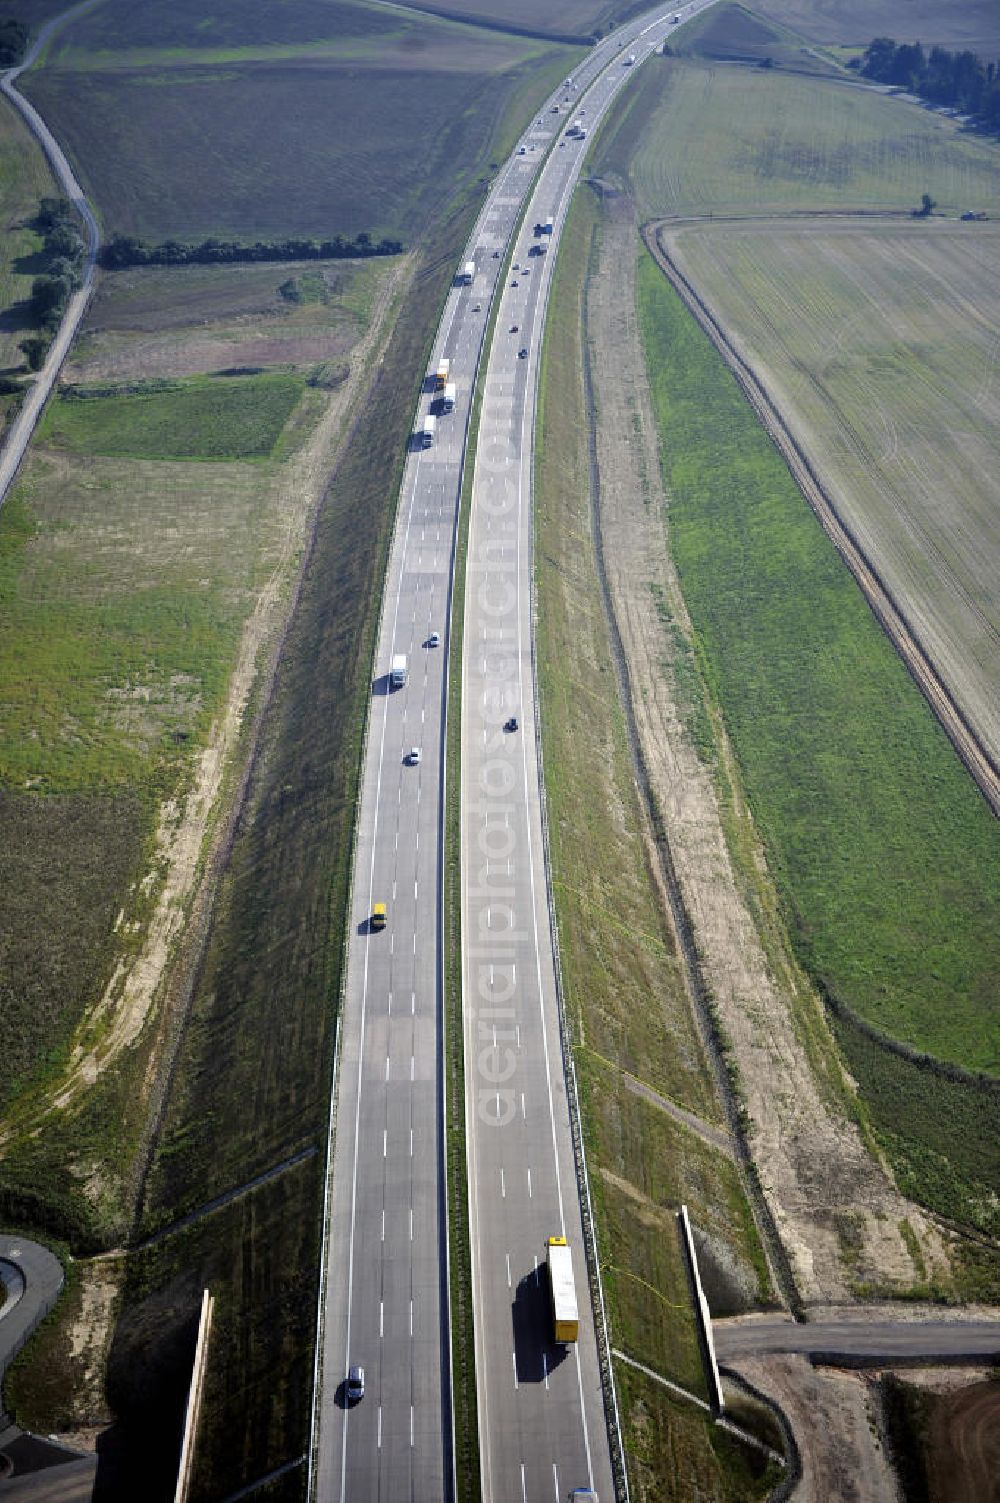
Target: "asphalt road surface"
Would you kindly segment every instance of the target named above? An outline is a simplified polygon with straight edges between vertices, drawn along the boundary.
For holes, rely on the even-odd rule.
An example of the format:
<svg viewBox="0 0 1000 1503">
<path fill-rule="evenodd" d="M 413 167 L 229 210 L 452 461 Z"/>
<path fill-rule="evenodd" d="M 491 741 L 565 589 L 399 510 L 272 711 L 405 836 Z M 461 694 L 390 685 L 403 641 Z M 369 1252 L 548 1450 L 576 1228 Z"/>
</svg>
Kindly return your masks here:
<svg viewBox="0 0 1000 1503">
<path fill-rule="evenodd" d="M 53 1306 L 63 1285 L 63 1271 L 59 1260 L 44 1246 L 26 1239 L 0 1233 L 0 1381 L 9 1364 L 37 1325 Z"/>
<path fill-rule="evenodd" d="M 593 52 L 556 97 L 562 114 L 544 113 L 527 149 L 554 123 L 560 132 L 532 194 L 503 294 L 487 371 L 476 458 L 467 569 L 462 698 L 462 927 L 470 1206 L 483 1503 L 564 1498 L 573 1488 L 592 1487 L 602 1499 L 614 1496 L 608 1436 L 587 1283 L 582 1227 L 562 1054 L 541 820 L 532 644 L 532 458 L 537 362 L 552 266 L 565 213 L 589 143 L 565 134 L 577 118 L 589 134 L 644 58 L 670 31 L 672 8 L 635 22 Z M 544 1243 L 551 1234 L 569 1238 L 581 1316 L 579 1342 L 565 1346 L 553 1342 Z M 533 225 L 553 218 L 555 231 L 547 255 L 532 255 Z M 684 7 L 685 18 L 704 6 Z M 504 728 L 514 715 L 518 730 Z"/>
<path fill-rule="evenodd" d="M 440 397 L 424 390 L 415 428 L 431 410 L 438 418 L 433 447 L 422 448 L 415 433 L 405 471 L 386 584 L 357 828 L 352 916 L 335 1113 L 311 1461 L 311 1497 L 358 1502 L 450 1498 L 453 1489 L 442 1074 L 442 873 L 445 720 L 451 579 L 469 406 L 481 356 L 485 324 L 515 224 L 545 151 L 570 122 L 547 106 L 498 176 L 455 274 L 468 260 L 475 262 L 472 286 L 454 286 L 446 304 L 433 355 L 451 360 L 450 379 L 458 385 L 454 412 L 440 411 Z M 610 1496 L 607 1442 L 586 1298 L 585 1340 L 567 1356 L 546 1351 L 534 1263 L 544 1236 L 566 1223 L 579 1256 L 579 1210 L 566 1119 L 550 954 L 532 934 L 535 979 L 525 993 L 524 1051 L 532 1059 L 531 1132 L 547 1120 L 547 1149 L 535 1157 L 536 1199 L 526 1214 L 513 1190 L 510 1211 L 519 1217 L 522 1235 L 506 1239 L 518 1272 L 516 1295 L 504 1279 L 490 1285 L 491 1300 L 502 1290 L 500 1327 L 485 1305 L 476 1328 L 485 1467 L 492 1468 L 495 1451 L 517 1451 L 512 1497 L 550 1496 L 593 1475 Z M 523 523 L 528 523 L 531 424 L 543 257 L 532 257 L 522 296 L 504 296 L 484 417 L 486 459 L 515 476 Z M 531 720 L 515 745 L 521 750 L 519 879 L 525 884 L 525 920 L 546 915 Z M 530 526 L 519 537 L 519 669 L 530 686 Z M 552 159 L 566 158 L 558 180 L 548 180 L 540 203 L 562 212 L 585 142 L 553 146 Z M 574 102 L 610 58 L 614 85 L 622 83 L 621 36 L 590 56 L 570 90 Z M 497 1177 L 490 1153 L 470 1163 L 475 1195 L 474 1232 L 496 1241 L 490 1217 L 484 1217 L 484 1175 Z M 480 755 L 484 684 L 477 683 L 463 722 Z M 492 1374 L 505 1364 L 506 1387 L 523 1379 L 521 1406 L 495 1405 Z M 348 1367 L 366 1369 L 366 1396 L 351 1407 L 344 1392 Z M 392 656 L 403 654 L 409 671 L 404 688 L 391 689 L 387 680 Z M 524 1416 L 533 1392 L 551 1397 L 526 1438 Z M 512 1369 L 511 1318 L 526 1332 L 519 1375 Z M 388 923 L 383 931 L 369 925 L 374 904 L 387 903 Z M 509 308 L 526 324 L 522 340 L 511 339 Z M 492 398 L 517 399 L 505 420 Z M 482 1250 L 477 1246 L 477 1287 L 482 1294 Z M 553 1436 L 566 1430 L 565 1459 Z M 509 424 L 498 456 L 498 424 Z M 531 859 L 531 877 L 521 872 L 521 856 Z M 502 1194 L 491 1215 L 503 1221 Z"/>
<path fill-rule="evenodd" d="M 974 1320 L 927 1319 L 911 1321 L 875 1319 L 795 1323 L 787 1320 L 757 1321 L 742 1323 L 713 1323 L 714 1344 L 719 1362 L 768 1353 L 802 1353 L 834 1364 L 839 1358 L 851 1363 L 878 1366 L 905 1365 L 910 1362 L 994 1362 L 1000 1359 L 1000 1323 Z"/>
</svg>

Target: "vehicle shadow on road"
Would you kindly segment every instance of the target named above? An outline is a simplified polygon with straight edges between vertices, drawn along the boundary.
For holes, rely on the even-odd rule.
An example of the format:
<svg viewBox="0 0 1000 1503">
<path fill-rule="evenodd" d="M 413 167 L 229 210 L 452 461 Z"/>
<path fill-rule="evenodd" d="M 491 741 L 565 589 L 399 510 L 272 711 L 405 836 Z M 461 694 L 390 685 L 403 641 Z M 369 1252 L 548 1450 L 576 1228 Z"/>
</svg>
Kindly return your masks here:
<svg viewBox="0 0 1000 1503">
<path fill-rule="evenodd" d="M 561 1344 L 553 1343 L 550 1336 L 552 1319 L 548 1273 L 544 1265 L 518 1281 L 515 1297 L 511 1307 L 514 1354 L 518 1382 L 539 1383 L 567 1358 L 567 1348 Z"/>
<path fill-rule="evenodd" d="M 390 678 L 389 673 L 385 673 L 373 680 L 372 687 L 373 697 L 383 697 L 387 696 L 391 693 Z"/>
</svg>

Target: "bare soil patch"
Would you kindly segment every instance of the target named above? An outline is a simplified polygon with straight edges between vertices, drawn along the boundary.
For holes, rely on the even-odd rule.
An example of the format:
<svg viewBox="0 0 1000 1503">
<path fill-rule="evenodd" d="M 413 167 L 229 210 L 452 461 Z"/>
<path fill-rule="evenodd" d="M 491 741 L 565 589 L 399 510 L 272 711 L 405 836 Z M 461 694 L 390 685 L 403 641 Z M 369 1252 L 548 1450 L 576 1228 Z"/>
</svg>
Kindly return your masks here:
<svg viewBox="0 0 1000 1503">
<path fill-rule="evenodd" d="M 895 1503 L 901 1503 L 898 1484 L 879 1437 L 879 1426 L 872 1379 L 829 1369 L 816 1369 L 803 1357 L 789 1356 L 739 1362 L 733 1369 L 778 1403 L 792 1426 L 801 1455 L 803 1477 L 794 1492 L 795 1503 Z"/>
<path fill-rule="evenodd" d="M 929 1478 L 934 1503 L 995 1503 L 1000 1497 L 1000 1383 L 985 1380 L 938 1396 L 932 1408 L 927 1441 Z"/>
<path fill-rule="evenodd" d="M 858 1280 L 903 1289 L 920 1279 L 902 1224 L 912 1228 L 927 1266 L 940 1271 L 948 1266 L 941 1239 L 921 1211 L 899 1196 L 884 1166 L 873 1159 L 843 1104 L 851 1089 L 839 1065 L 819 1002 L 790 958 L 773 914 L 765 947 L 731 862 L 712 773 L 697 753 L 691 731 L 691 701 L 682 688 L 691 629 L 668 551 L 669 502 L 661 490 L 655 425 L 650 408 L 634 305 L 635 221 L 626 199 L 609 200 L 598 266 L 589 291 L 590 336 L 602 369 L 616 372 L 598 391 L 598 443 L 605 564 L 627 662 L 637 726 L 707 984 L 738 1068 L 751 1126 L 751 1147 L 765 1193 L 805 1303 L 847 1300 Z M 755 843 L 749 813 L 735 795 L 730 817 L 738 823 L 741 839 Z M 721 724 L 713 727 L 724 773 L 733 777 Z"/>
</svg>

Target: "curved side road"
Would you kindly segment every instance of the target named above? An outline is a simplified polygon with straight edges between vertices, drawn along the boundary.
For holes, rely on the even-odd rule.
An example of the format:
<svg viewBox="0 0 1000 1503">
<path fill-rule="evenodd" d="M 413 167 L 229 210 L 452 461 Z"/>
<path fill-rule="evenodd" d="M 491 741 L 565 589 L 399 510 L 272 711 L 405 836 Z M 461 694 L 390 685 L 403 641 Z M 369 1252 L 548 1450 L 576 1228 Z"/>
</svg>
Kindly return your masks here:
<svg viewBox="0 0 1000 1503">
<path fill-rule="evenodd" d="M 55 18 L 42 27 L 23 62 L 0 76 L 0 90 L 16 109 L 40 144 L 61 189 L 83 218 L 86 227 L 88 244 L 81 285 L 71 298 L 61 325 L 42 370 L 38 374 L 4 442 L 0 457 L 0 507 L 5 500 L 45 404 L 80 323 L 93 289 L 95 262 L 100 243 L 100 234 L 96 219 L 63 151 L 36 109 L 15 87 L 15 81 L 21 73 L 31 66 L 52 35 L 68 21 L 94 7 L 101 0 L 85 0 Z"/>
<path fill-rule="evenodd" d="M 0 1382 L 9 1365 L 55 1302 L 62 1288 L 64 1278 L 62 1266 L 53 1253 L 40 1244 L 12 1235 L 0 1234 L 0 1283 L 4 1287 L 5 1297 L 0 1303 Z"/>
</svg>

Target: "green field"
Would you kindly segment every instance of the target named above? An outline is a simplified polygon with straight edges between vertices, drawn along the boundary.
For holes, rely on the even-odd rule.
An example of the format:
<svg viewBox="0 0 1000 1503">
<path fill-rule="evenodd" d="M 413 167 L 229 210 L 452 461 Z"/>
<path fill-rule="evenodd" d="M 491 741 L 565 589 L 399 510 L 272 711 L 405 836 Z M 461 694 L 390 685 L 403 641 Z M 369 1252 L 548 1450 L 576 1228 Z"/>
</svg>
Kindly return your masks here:
<svg viewBox="0 0 1000 1503">
<path fill-rule="evenodd" d="M 156 383 L 123 396 L 113 387 L 76 388 L 61 395 L 48 407 L 38 435 L 39 442 L 56 451 L 141 459 L 253 459 L 269 457 L 304 388 L 302 379 L 291 374 L 250 377 L 193 379 L 164 390 Z"/>
<path fill-rule="evenodd" d="M 953 50 L 968 49 L 988 58 L 995 56 L 1000 44 L 1000 16 L 993 0 L 951 0 L 945 5 L 939 0 L 907 0 L 904 6 L 897 0 L 759 0 L 757 10 L 807 37 L 822 42 L 864 46 L 876 36 L 891 36 L 903 43 L 921 39 L 925 46 L 941 45 Z"/>
<path fill-rule="evenodd" d="M 972 1070 L 998 1072 L 996 1000 L 1000 961 L 1000 829 L 877 625 L 729 372 L 649 259 L 641 265 L 641 311 L 670 506 L 672 544 L 710 688 L 719 701 L 800 957 L 827 997 L 898 1040 Z M 912 1066 L 906 1101 L 868 1098 L 879 1126 L 920 1144 L 934 1091 L 934 1078 Z M 995 1125 L 987 1164 L 976 1147 L 956 1144 L 955 1175 L 988 1187 L 1000 1183 Z M 997 1098 L 968 1084 L 970 1112 L 996 1125 Z"/>
<path fill-rule="evenodd" d="M 636 1358 L 700 1393 L 704 1384 L 674 1215 L 683 1200 L 704 1238 L 703 1255 L 714 1310 L 741 1309 L 770 1297 L 768 1273 L 737 1172 L 727 1156 L 628 1087 L 626 1070 L 708 1121 L 718 1123 L 720 1112 L 685 990 L 683 975 L 642 841 L 643 822 L 611 658 L 590 533 L 588 455 L 577 439 L 585 424 L 580 311 L 595 212 L 591 199 L 576 199 L 560 256 L 546 329 L 536 464 L 536 562 L 539 609 L 538 644 L 546 791 L 564 989 L 574 1037 L 591 1178 L 614 1342 Z M 702 1464 L 710 1441 L 701 1418 L 675 1432 L 684 1474 Z M 659 1498 L 688 1498 L 664 1452 L 653 1446 Z M 649 1449 L 642 1409 L 630 1406 L 627 1445 L 634 1470 Z"/>
<path fill-rule="evenodd" d="M 0 921 L 6 1066 L 1 1087 L 8 1127 L 28 1125 L 65 1068 L 71 1039 L 86 1015 L 89 1043 L 100 1051 L 106 1026 L 92 1010 L 110 977 L 141 945 L 164 868 L 153 843 L 162 800 L 183 800 L 226 694 L 245 626 L 262 590 L 295 568 L 306 502 L 283 495 L 285 462 L 295 460 L 330 397 L 304 386 L 303 373 L 177 380 L 149 393 L 59 399 L 50 406 L 16 490 L 0 513 Z M 0 1204 L 87 1247 L 123 1236 L 132 1162 L 148 1088 L 142 1077 L 163 1038 L 147 1026 L 133 1048 L 71 1113 L 50 1115 L 44 1135 L 5 1147 L 0 1163 Z M 183 315 L 184 287 L 212 293 L 217 335 L 248 332 L 255 325 L 243 267 L 208 278 L 163 272 L 147 282 L 121 273 L 124 314 L 118 317 L 113 277 L 105 279 L 96 305 L 107 337 L 131 316 L 151 339 L 167 325 L 180 362 L 185 338 L 203 338 L 205 303 L 198 297 Z M 386 262 L 356 278 L 346 265 L 312 306 L 314 316 L 336 324 L 345 355 L 364 330 L 378 286 L 394 269 Z M 272 300 L 280 283 L 315 270 L 267 267 Z M 253 298 L 265 302 L 265 279 L 256 276 Z"/>
<path fill-rule="evenodd" d="M 494 155 L 498 161 L 509 149 L 508 134 L 572 64 L 576 51 L 475 27 L 343 0 L 305 6 L 243 5 L 223 0 L 204 27 L 193 23 L 194 4 L 183 8 L 111 0 L 69 26 L 25 81 L 25 88 L 71 154 L 100 213 L 105 231 L 136 234 L 148 240 L 345 234 L 393 235 L 412 246 L 459 185 L 470 186 Z M 121 40 L 142 45 L 134 52 L 117 50 Z"/>
<path fill-rule="evenodd" d="M 935 222 L 925 225 L 798 219 L 782 226 L 702 224 L 669 234 L 667 248 L 760 377 L 849 527 L 878 565 L 879 574 L 995 762 L 1000 764 L 1000 397 L 994 378 L 1000 299 L 1000 239 L 994 226 Z"/>
<path fill-rule="evenodd" d="M 944 212 L 955 214 L 969 207 L 1000 214 L 1000 181 L 995 144 L 961 133 L 956 125 L 924 110 L 843 82 L 766 69 L 666 58 L 645 65 L 630 100 L 600 142 L 602 170 L 615 172 L 631 184 L 642 218 L 689 215 L 756 216 L 807 210 L 879 209 L 906 212 L 918 206 L 926 190 Z"/>
</svg>

